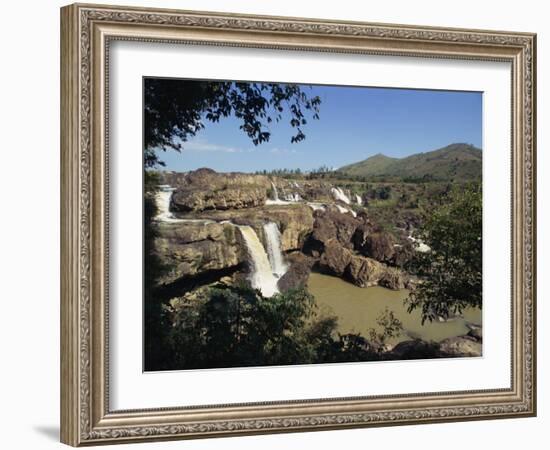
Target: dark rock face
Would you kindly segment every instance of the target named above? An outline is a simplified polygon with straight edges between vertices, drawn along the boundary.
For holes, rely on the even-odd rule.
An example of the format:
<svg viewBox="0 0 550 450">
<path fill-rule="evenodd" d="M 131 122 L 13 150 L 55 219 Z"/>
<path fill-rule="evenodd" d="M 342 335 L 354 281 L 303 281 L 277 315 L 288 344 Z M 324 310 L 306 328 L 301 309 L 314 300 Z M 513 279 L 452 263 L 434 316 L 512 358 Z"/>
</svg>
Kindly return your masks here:
<svg viewBox="0 0 550 450">
<path fill-rule="evenodd" d="M 393 261 L 395 254 L 395 248 L 396 240 L 390 233 L 382 231 L 371 233 L 365 233 L 365 227 L 361 227 L 363 228 L 354 234 L 354 240 L 355 248 L 363 255 L 377 260 L 377 261 L 389 263 Z"/>
<path fill-rule="evenodd" d="M 286 273 L 282 276 L 278 282 L 278 287 L 280 291 L 285 292 L 289 290 L 303 287 L 307 285 L 313 262 L 311 259 L 299 252 L 296 252 L 286 257 L 290 265 Z"/>
<path fill-rule="evenodd" d="M 318 257 L 325 251 L 325 247 L 331 242 L 337 243 L 340 246 L 347 249 L 353 249 L 351 239 L 357 228 L 361 222 L 355 218 L 348 214 L 342 214 L 338 212 L 328 211 L 316 213 L 315 221 L 313 225 L 313 230 L 306 245 L 306 250 L 314 256 Z"/>
<path fill-rule="evenodd" d="M 209 223 L 180 223 L 162 224 L 159 231 L 159 236 L 155 240 L 156 253 L 164 265 L 170 269 L 160 281 L 161 284 L 171 283 L 180 278 L 200 275 L 212 271 L 237 267 L 246 261 L 246 255 L 240 242 L 240 237 L 233 226 L 229 224 Z"/>
<path fill-rule="evenodd" d="M 433 358 L 437 358 L 442 356 L 439 347 L 437 343 L 423 341 L 419 339 L 404 341 L 397 344 L 388 355 L 389 359 L 403 360 Z"/>
<path fill-rule="evenodd" d="M 387 233 L 371 233 L 371 226 L 365 217 L 357 218 L 337 212 L 327 211 L 321 213 L 316 213 L 312 232 L 305 246 L 305 251 L 318 260 L 319 270 L 347 279 L 358 286 L 365 287 L 380 285 L 392 289 L 401 289 L 405 287 L 405 278 L 402 272 L 398 269 L 390 267 L 380 261 L 390 261 L 394 254 L 394 239 Z M 358 246 L 368 254 L 374 254 L 379 258 L 357 255 L 354 251 Z"/>
</svg>

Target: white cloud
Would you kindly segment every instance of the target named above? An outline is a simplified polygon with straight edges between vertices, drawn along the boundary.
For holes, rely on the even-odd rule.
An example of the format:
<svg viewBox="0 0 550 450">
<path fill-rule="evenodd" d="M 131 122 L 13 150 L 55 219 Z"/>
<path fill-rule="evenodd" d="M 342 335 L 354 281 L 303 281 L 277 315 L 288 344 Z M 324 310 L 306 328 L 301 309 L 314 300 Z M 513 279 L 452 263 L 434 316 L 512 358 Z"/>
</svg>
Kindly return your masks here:
<svg viewBox="0 0 550 450">
<path fill-rule="evenodd" d="M 211 143 L 203 139 L 195 139 L 194 141 L 183 143 L 183 151 L 192 151 L 203 152 L 201 151 L 212 152 L 237 153 L 244 152 L 245 150 L 241 148 Z"/>
</svg>

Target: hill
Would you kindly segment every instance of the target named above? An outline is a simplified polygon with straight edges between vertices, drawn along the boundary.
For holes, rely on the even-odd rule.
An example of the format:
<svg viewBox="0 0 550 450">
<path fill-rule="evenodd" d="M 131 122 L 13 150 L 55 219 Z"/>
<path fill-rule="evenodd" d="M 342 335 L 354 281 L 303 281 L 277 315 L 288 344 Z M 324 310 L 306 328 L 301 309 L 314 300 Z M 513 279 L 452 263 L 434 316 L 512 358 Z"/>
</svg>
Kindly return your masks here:
<svg viewBox="0 0 550 450">
<path fill-rule="evenodd" d="M 365 160 L 341 167 L 338 171 L 350 176 L 377 179 L 388 178 L 411 179 L 427 179 L 447 181 L 461 181 L 480 180 L 482 171 L 482 153 L 480 149 L 468 144 L 456 143 L 437 150 L 416 154 L 403 158 L 392 158 L 379 153 Z"/>
</svg>

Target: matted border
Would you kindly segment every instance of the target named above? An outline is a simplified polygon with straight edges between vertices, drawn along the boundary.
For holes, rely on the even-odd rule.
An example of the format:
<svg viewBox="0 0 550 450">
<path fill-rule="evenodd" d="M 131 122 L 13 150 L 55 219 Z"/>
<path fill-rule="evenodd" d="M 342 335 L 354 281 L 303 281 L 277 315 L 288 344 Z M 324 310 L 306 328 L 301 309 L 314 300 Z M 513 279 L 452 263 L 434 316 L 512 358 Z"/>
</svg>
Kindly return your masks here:
<svg viewBox="0 0 550 450">
<path fill-rule="evenodd" d="M 61 440 L 73 446 L 134 441 L 299 431 L 352 427 L 530 416 L 536 414 L 535 319 L 535 62 L 536 38 L 535 34 L 349 22 L 76 4 L 62 8 L 61 13 L 61 234 L 61 302 Z M 110 411 L 108 397 L 108 272 L 107 268 L 108 246 L 108 155 L 107 151 L 108 119 L 107 99 L 109 42 L 114 39 L 153 42 L 186 43 L 308 51 L 507 61 L 512 65 L 512 341 L 512 384 L 510 389 L 330 399 L 131 411 Z"/>
</svg>

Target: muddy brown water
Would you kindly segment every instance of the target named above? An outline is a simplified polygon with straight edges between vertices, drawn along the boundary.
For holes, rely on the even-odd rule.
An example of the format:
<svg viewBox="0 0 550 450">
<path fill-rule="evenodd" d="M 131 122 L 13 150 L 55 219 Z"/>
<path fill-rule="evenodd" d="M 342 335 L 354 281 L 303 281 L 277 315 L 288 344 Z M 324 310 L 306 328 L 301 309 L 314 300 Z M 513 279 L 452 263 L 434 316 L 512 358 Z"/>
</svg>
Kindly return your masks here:
<svg viewBox="0 0 550 450">
<path fill-rule="evenodd" d="M 482 314 L 480 309 L 470 308 L 464 311 L 462 318 L 458 318 L 445 322 L 426 322 L 422 326 L 420 310 L 408 313 L 403 301 L 409 294 L 408 290 L 395 291 L 381 287 L 360 288 L 337 277 L 316 273 L 311 273 L 308 284 L 309 290 L 314 296 L 321 312 L 328 315 L 335 315 L 338 319 L 338 333 L 359 333 L 367 338 L 369 329 L 373 328 L 379 330 L 376 320 L 387 306 L 403 324 L 404 332 L 396 341 L 401 341 L 413 338 L 419 338 L 424 340 L 439 341 L 447 338 L 465 334 L 469 331 L 465 322 L 481 324 Z"/>
</svg>

